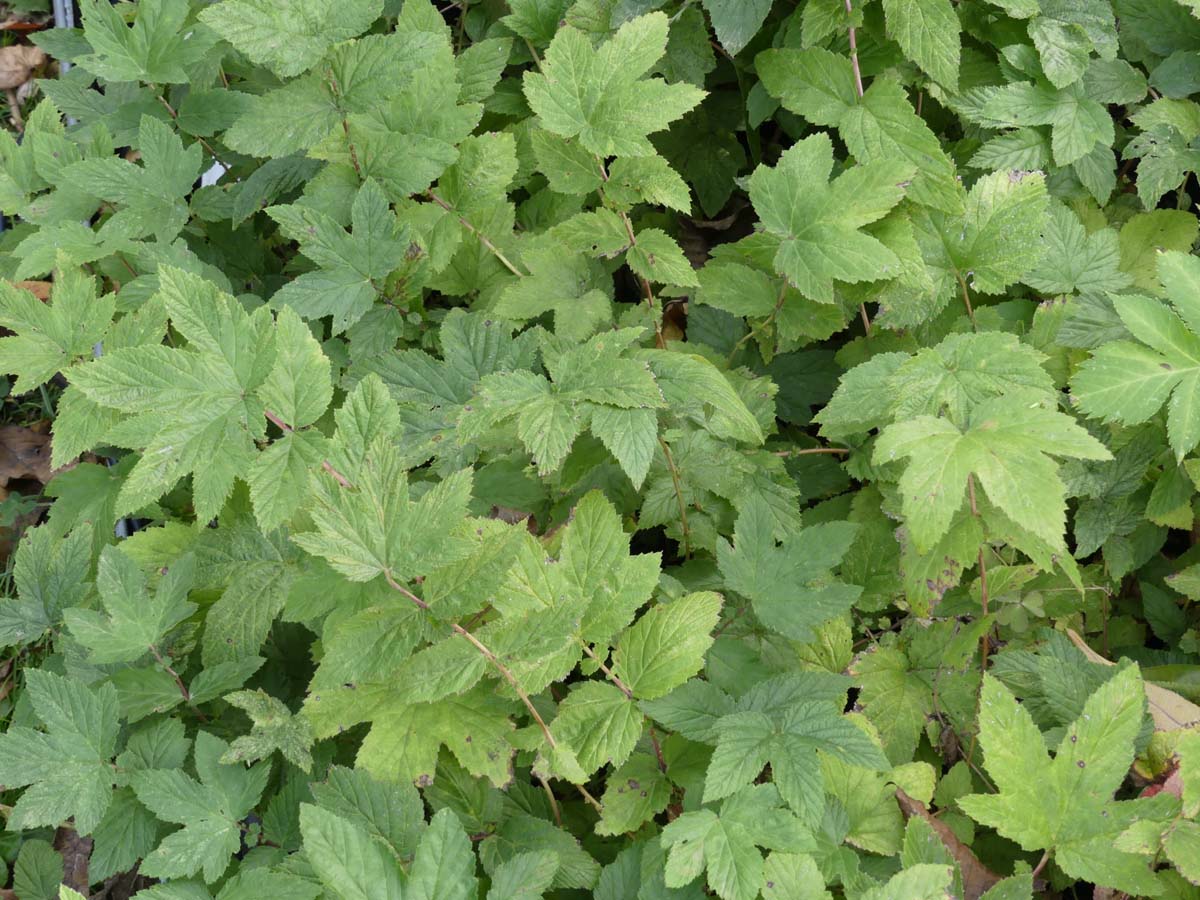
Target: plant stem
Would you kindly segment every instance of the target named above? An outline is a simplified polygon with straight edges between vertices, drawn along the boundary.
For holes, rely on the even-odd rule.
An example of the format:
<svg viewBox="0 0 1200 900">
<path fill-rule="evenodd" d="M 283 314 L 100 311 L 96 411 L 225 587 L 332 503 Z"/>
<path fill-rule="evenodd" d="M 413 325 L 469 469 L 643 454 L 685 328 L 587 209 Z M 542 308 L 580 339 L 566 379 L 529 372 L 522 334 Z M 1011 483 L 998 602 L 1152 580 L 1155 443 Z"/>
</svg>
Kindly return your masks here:
<svg viewBox="0 0 1200 900">
<path fill-rule="evenodd" d="M 1031 878 L 1036 879 L 1044 869 L 1048 863 L 1052 854 L 1052 850 L 1048 848 L 1044 852 L 1041 858 L 1031 873 Z"/>
<path fill-rule="evenodd" d="M 173 679 L 178 687 L 184 700 L 190 702 L 190 694 L 187 688 L 178 674 L 165 659 L 155 645 L 150 645 L 150 649 L 157 662 Z"/>
<path fill-rule="evenodd" d="M 864 88 L 858 54 L 856 28 L 852 23 L 853 19 L 853 9 L 852 0 L 844 0 L 844 5 L 848 21 L 848 28 L 849 54 L 853 73 L 856 96 L 861 99 L 864 95 Z M 866 337 L 871 336 L 872 324 L 864 302 L 859 307 L 860 317 L 864 326 Z"/>
<path fill-rule="evenodd" d="M 662 749 L 653 725 L 649 726 L 649 736 L 660 772 L 666 773 L 667 769 Z"/>
<path fill-rule="evenodd" d="M 556 749 L 558 745 L 548 726 L 532 702 L 529 696 L 512 673 L 499 659 L 494 653 L 469 631 L 457 623 L 450 623 L 451 630 L 466 640 L 489 662 L 511 687 L 539 727 L 551 749 Z M 388 569 L 383 569 L 383 574 L 388 585 L 424 611 L 429 611 L 430 607 L 426 602 L 396 580 Z M 603 808 L 582 786 L 577 786 L 584 796 L 599 813 Z"/>
<path fill-rule="evenodd" d="M 206 149 L 216 162 L 228 171 L 231 167 L 221 159 L 211 145 L 202 137 L 196 136 L 196 140 Z M 174 122 L 178 123 L 178 113 L 161 92 L 156 97 L 168 112 Z"/>
<path fill-rule="evenodd" d="M 848 455 L 851 451 L 847 448 L 798 448 L 789 450 L 773 451 L 773 455 L 781 457 L 786 457 L 823 454 L 842 455 Z"/>
<path fill-rule="evenodd" d="M 975 313 L 971 302 L 967 284 L 961 274 L 956 271 L 955 274 L 961 290 L 961 295 L 974 330 L 978 330 Z"/>
<path fill-rule="evenodd" d="M 190 693 L 179 675 L 165 659 L 164 657 L 155 645 L 151 644 L 149 648 L 152 654 L 160 666 L 171 676 L 179 690 L 184 701 L 190 703 L 191 699 Z M 203 714 L 200 714 L 203 720 Z"/>
<path fill-rule="evenodd" d="M 332 476 L 339 484 L 342 488 L 353 488 L 352 483 L 327 460 L 322 460 L 322 468 Z M 270 410 L 264 408 L 264 416 L 270 421 L 286 433 L 290 433 L 294 432 L 294 428 L 284 421 L 276 414 Z"/>
<path fill-rule="evenodd" d="M 632 700 L 633 694 L 630 688 L 617 676 L 611 671 L 588 644 L 582 638 L 578 638 L 577 640 L 587 656 L 595 662 L 601 672 L 624 694 L 627 699 Z"/>
<path fill-rule="evenodd" d="M 686 560 L 691 558 L 690 530 L 687 519 L 686 504 L 684 500 L 681 482 L 678 470 L 669 447 L 660 436 L 657 441 L 663 451 L 670 474 L 673 482 L 681 517 L 681 528 Z"/>
<path fill-rule="evenodd" d="M 539 780 L 548 798 L 555 821 L 558 827 L 561 828 L 563 824 L 560 810 L 557 801 L 549 784 L 548 781 L 539 777 Z"/>
<path fill-rule="evenodd" d="M 978 550 L 977 561 L 979 571 L 981 595 L 981 610 L 984 618 L 989 614 L 989 595 L 986 566 L 982 543 Z M 968 488 L 971 512 L 974 517 L 978 518 L 978 514 L 973 475 L 968 475 Z M 981 671 L 986 671 L 988 662 L 989 644 L 987 632 L 981 638 Z"/>
<path fill-rule="evenodd" d="M 776 303 L 770 314 L 761 323 L 739 339 L 729 353 L 727 359 L 727 365 L 732 366 L 737 353 L 743 345 L 762 332 L 774 321 L 782 307 L 785 299 L 788 283 L 786 278 L 782 280 Z"/>
<path fill-rule="evenodd" d="M 492 241 L 483 234 L 465 218 L 459 214 L 449 203 L 436 194 L 433 190 L 429 190 L 426 195 L 435 203 L 458 218 L 459 223 L 477 238 L 510 272 L 519 277 L 525 277 L 525 273 L 516 267 Z"/>
<path fill-rule="evenodd" d="M 856 93 L 859 98 L 863 97 L 864 91 L 858 53 L 856 35 L 856 27 L 852 24 L 848 24 L 849 53 L 853 71 Z M 848 20 L 852 22 L 853 12 L 852 0 L 843 0 Z"/>
<path fill-rule="evenodd" d="M 356 148 L 350 136 L 350 128 L 347 116 L 343 110 L 341 123 L 347 143 L 351 164 L 359 180 L 364 179 Z M 339 109 L 342 95 L 338 81 L 331 70 L 326 69 L 325 74 L 328 84 L 338 103 Z"/>
<path fill-rule="evenodd" d="M 646 302 L 650 310 L 655 331 L 656 339 L 656 346 L 661 349 L 666 346 L 661 326 L 660 318 L 657 312 L 655 298 L 649 280 L 639 274 L 638 278 L 641 285 Z M 630 219 L 626 211 L 617 209 L 616 211 L 625 228 L 629 241 L 629 248 L 636 247 L 637 243 L 635 233 Z M 602 180 L 606 185 L 610 179 L 603 160 L 597 155 L 596 160 Z M 602 190 L 602 197 L 606 205 L 609 209 L 607 199 Z"/>
</svg>

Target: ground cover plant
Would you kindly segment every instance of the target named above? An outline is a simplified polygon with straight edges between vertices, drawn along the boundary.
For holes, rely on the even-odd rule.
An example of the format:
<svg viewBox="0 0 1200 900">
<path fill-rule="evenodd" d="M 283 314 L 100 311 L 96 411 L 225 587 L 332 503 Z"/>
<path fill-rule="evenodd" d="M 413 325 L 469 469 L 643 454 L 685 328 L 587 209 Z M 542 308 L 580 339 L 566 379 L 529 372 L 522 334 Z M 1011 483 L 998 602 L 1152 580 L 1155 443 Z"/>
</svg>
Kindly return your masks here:
<svg viewBox="0 0 1200 900">
<path fill-rule="evenodd" d="M 21 530 L 0 601 L 0 895 L 33 898 L 441 900 L 666 900 L 1200 897 L 1200 522 L 1200 227 L 1195 210 L 1200 138 L 1200 5 L 1174 0 L 467 0 L 436 6 L 427 0 L 83 0 L 81 28 L 33 35 L 51 64 L 0 145 L 0 371 L 10 374 L 10 408 L 51 420 L 50 483 L 4 519 Z"/>
</svg>

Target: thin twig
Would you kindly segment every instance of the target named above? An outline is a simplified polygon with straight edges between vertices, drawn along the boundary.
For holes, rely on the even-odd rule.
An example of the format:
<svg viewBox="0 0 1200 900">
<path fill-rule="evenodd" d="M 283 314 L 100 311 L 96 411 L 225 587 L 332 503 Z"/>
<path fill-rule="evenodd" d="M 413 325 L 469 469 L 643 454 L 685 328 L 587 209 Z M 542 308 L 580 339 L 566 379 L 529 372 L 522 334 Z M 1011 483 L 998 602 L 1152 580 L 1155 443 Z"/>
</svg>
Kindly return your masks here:
<svg viewBox="0 0 1200 900">
<path fill-rule="evenodd" d="M 781 457 L 786 457 L 823 454 L 842 455 L 847 455 L 852 452 L 847 448 L 832 448 L 799 448 L 787 450 L 773 451 L 773 455 Z"/>
<path fill-rule="evenodd" d="M 961 289 L 961 295 L 974 330 L 978 330 L 975 313 L 971 302 L 967 284 L 961 274 L 956 270 L 955 275 Z"/>
<path fill-rule="evenodd" d="M 985 560 L 984 560 L 982 544 L 977 553 L 977 563 L 980 573 L 981 601 L 982 615 L 986 616 L 988 612 L 988 591 Z M 980 690 L 976 698 L 976 718 L 978 719 L 980 702 L 982 702 L 982 679 L 986 673 L 988 657 L 988 635 L 986 631 L 981 637 L 980 649 L 981 663 L 981 679 Z M 975 492 L 973 474 L 968 474 L 968 493 L 971 513 L 974 518 L 979 518 Z M 978 725 L 972 735 L 966 756 L 966 760 L 969 766 L 973 766 L 973 755 L 976 747 L 978 736 Z"/>
<path fill-rule="evenodd" d="M 660 349 L 665 348 L 666 344 L 656 306 L 655 298 L 649 281 L 645 276 L 637 275 L 647 304 L 650 310 L 655 331 L 656 339 L 656 346 Z M 637 241 L 630 217 L 626 211 L 620 209 L 616 210 L 626 230 L 630 249 L 636 247 Z M 603 159 L 597 156 L 596 160 L 602 180 L 606 184 L 610 180 Z M 602 193 L 607 208 L 607 197 Z"/>
<path fill-rule="evenodd" d="M 556 824 L 561 828 L 563 824 L 560 810 L 556 799 L 550 786 L 548 781 L 539 777 L 539 780 L 548 798 Z"/>
<path fill-rule="evenodd" d="M 328 460 L 322 460 L 322 468 L 327 472 L 344 488 L 353 488 L 352 482 L 336 469 L 333 466 Z M 294 433 L 294 428 L 269 409 L 264 409 L 264 416 L 270 421 L 286 433 Z"/>
<path fill-rule="evenodd" d="M 855 83 L 856 95 L 860 98 L 864 96 L 864 91 L 858 55 L 856 35 L 856 28 L 852 23 L 853 11 L 852 0 L 845 0 L 844 4 L 849 22 L 848 26 L 849 52 Z"/>
<path fill-rule="evenodd" d="M 528 38 L 524 38 L 524 42 L 531 55 L 536 67 L 540 71 L 542 71 L 542 61 L 533 43 Z"/>
<path fill-rule="evenodd" d="M 864 90 L 858 54 L 856 29 L 853 23 L 853 11 L 852 0 L 843 0 L 848 20 L 848 30 L 849 54 L 852 66 L 856 96 L 861 99 L 864 95 Z M 859 305 L 860 317 L 863 323 L 866 336 L 871 336 L 872 324 L 864 302 Z"/>
<path fill-rule="evenodd" d="M 359 180 L 363 180 L 363 174 L 358 157 L 357 150 L 350 134 L 350 127 L 347 116 L 343 113 L 341 122 L 344 134 L 346 138 L 351 164 Z M 331 69 L 326 69 L 325 74 L 327 82 L 339 105 L 343 95 L 338 82 Z"/>
<path fill-rule="evenodd" d="M 221 159 L 214 149 L 203 137 L 195 136 L 197 141 L 206 149 L 216 162 L 228 171 L 231 167 Z M 157 98 L 165 108 L 173 120 L 178 124 L 178 113 L 169 102 L 162 94 L 158 94 Z"/>
<path fill-rule="evenodd" d="M 737 341 L 728 355 L 726 362 L 728 366 L 732 366 L 737 353 L 743 345 L 762 332 L 773 323 L 783 306 L 786 295 L 788 284 L 787 279 L 782 279 L 776 303 L 769 315 L 758 325 Z"/>
<path fill-rule="evenodd" d="M 686 504 L 684 500 L 681 481 L 678 470 L 669 447 L 660 436 L 657 441 L 663 451 L 670 474 L 673 482 L 681 517 L 681 528 L 686 560 L 691 558 L 690 530 L 687 517 Z"/>
<path fill-rule="evenodd" d="M 633 693 L 629 687 L 617 676 L 605 664 L 588 644 L 581 638 L 577 639 L 587 656 L 595 662 L 599 669 L 625 696 L 629 700 L 633 700 Z"/>
<path fill-rule="evenodd" d="M 977 562 L 979 571 L 981 594 L 981 604 L 982 616 L 986 618 L 989 612 L 989 594 L 987 578 L 987 572 L 982 543 L 978 550 Z M 972 515 L 978 519 L 978 515 L 973 475 L 968 475 L 968 490 Z M 988 636 L 986 632 L 981 639 L 981 671 L 986 671 L 988 660 L 989 646 Z"/>
<path fill-rule="evenodd" d="M 457 623 L 450 623 L 451 630 L 466 640 L 489 662 L 511 687 L 539 727 L 551 749 L 557 749 L 558 744 L 549 728 L 527 693 L 513 674 L 490 649 L 469 631 Z M 389 586 L 400 593 L 425 612 L 430 610 L 429 604 L 397 581 L 388 569 L 383 569 L 383 574 Z M 577 786 L 584 796 L 599 813 L 602 809 L 601 804 L 581 787 Z"/>
<path fill-rule="evenodd" d="M 458 213 L 453 206 L 443 199 L 432 190 L 427 190 L 427 195 L 433 202 L 457 217 L 460 224 L 475 236 L 510 272 L 519 277 L 525 277 L 525 273 L 519 269 L 505 256 L 501 250 L 465 218 Z"/>
<path fill-rule="evenodd" d="M 167 661 L 155 645 L 151 644 L 149 648 L 152 654 L 160 666 L 172 677 L 180 692 L 185 702 L 190 702 L 191 696 L 182 679 Z"/>
<path fill-rule="evenodd" d="M 655 730 L 654 726 L 650 724 L 649 731 L 649 736 L 660 772 L 666 773 L 667 768 L 662 749 Z"/>
<path fill-rule="evenodd" d="M 1047 848 L 1044 852 L 1041 858 L 1031 873 L 1031 878 L 1036 879 L 1044 869 L 1050 860 L 1051 854 L 1051 849 Z"/>
</svg>

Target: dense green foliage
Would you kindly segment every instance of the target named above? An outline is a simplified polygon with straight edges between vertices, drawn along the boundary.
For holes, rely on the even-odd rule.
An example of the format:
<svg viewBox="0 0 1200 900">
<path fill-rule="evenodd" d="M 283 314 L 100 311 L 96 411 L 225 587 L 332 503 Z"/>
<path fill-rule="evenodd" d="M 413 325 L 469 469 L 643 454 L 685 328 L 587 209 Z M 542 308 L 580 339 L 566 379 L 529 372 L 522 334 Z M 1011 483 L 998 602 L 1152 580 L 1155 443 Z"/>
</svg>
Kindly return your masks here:
<svg viewBox="0 0 1200 900">
<path fill-rule="evenodd" d="M 1200 5 L 1178 0 L 462 0 L 439 10 L 427 0 L 85 0 L 82 28 L 36 36 L 65 71 L 42 83 L 21 140 L 0 132 L 0 210 L 13 219 L 0 240 L 0 372 L 55 401 L 49 515 L 22 535 L 1 609 L 0 883 L 33 900 L 73 888 L 155 900 L 537 900 L 755 900 L 1092 897 L 1093 885 L 1136 896 L 1200 898 L 1200 617 L 1200 526 L 1200 264 L 1193 174 L 1200 160 Z M 15 282 L 50 279 L 48 303 Z"/>
</svg>

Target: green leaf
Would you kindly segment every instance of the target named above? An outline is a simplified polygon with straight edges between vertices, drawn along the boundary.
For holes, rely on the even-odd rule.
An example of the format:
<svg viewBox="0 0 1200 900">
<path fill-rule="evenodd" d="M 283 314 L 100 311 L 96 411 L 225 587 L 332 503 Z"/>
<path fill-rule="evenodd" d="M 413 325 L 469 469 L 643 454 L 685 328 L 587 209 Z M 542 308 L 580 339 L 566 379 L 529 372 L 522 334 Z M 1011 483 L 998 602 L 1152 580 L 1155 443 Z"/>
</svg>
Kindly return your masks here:
<svg viewBox="0 0 1200 900">
<path fill-rule="evenodd" d="M 550 724 L 550 731 L 557 741 L 570 749 L 585 777 L 604 765 L 610 763 L 619 767 L 629 756 L 642 732 L 643 718 L 637 706 L 616 687 L 611 684 L 588 681 L 572 691 L 559 706 L 558 714 Z"/>
<path fill-rule="evenodd" d="M 310 750 L 313 738 L 308 721 L 293 715 L 283 703 L 260 689 L 256 691 L 241 691 L 226 695 L 225 700 L 246 712 L 253 722 L 251 733 L 235 739 L 220 760 L 224 763 L 235 763 L 262 759 L 270 756 L 275 750 L 279 750 L 285 759 L 307 772 L 311 769 L 312 761 Z"/>
<path fill-rule="evenodd" d="M 850 522 L 823 523 L 788 534 L 781 546 L 776 544 L 776 521 L 766 503 L 756 498 L 743 505 L 736 524 L 733 546 L 722 538 L 717 545 L 718 565 L 727 585 L 750 600 L 759 619 L 769 628 L 794 640 L 809 641 L 815 638 L 813 629 L 848 609 L 861 592 L 861 588 L 838 581 L 830 572 L 846 553 L 858 528 Z"/>
<path fill-rule="evenodd" d="M 788 813 L 779 807 L 779 794 L 770 784 L 743 789 L 723 803 L 718 813 L 708 808 L 686 812 L 662 829 L 661 841 L 668 852 L 665 874 L 666 887 L 681 888 L 691 882 L 707 869 L 709 887 L 723 900 L 754 900 L 765 885 L 763 857 L 757 847 L 784 851 L 797 852 L 815 849 L 812 836 Z"/>
<path fill-rule="evenodd" d="M 196 514 L 203 522 L 215 517 L 241 471 L 254 458 L 253 436 L 263 433 L 262 406 L 248 395 L 263 382 L 271 370 L 275 355 L 270 316 L 262 307 L 252 316 L 232 297 L 197 275 L 164 266 L 159 273 L 162 295 L 174 326 L 188 340 L 188 349 L 147 346 L 120 348 L 72 371 L 72 381 L 92 403 L 129 415 L 121 424 L 122 443 L 139 448 L 143 454 L 123 484 L 117 504 L 118 515 L 134 511 L 165 493 L 184 475 L 192 474 Z"/>
<path fill-rule="evenodd" d="M 714 592 L 688 594 L 671 602 L 653 607 L 621 636 L 614 655 L 613 670 L 638 699 L 649 700 L 664 696 L 684 683 L 702 668 L 705 653 L 712 644 L 712 632 L 718 622 L 722 599 Z"/>
<path fill-rule="evenodd" d="M 203 10 L 199 18 L 256 64 L 267 66 L 279 77 L 297 76 L 318 61 L 332 44 L 355 37 L 368 29 L 382 11 L 382 0 L 354 0 L 334 6 L 319 0 L 287 0 L 281 3 L 268 0 L 225 0 Z"/>
<path fill-rule="evenodd" d="M 403 778 L 425 786 L 433 780 L 440 746 L 444 743 L 472 775 L 490 780 L 494 785 L 503 786 L 512 780 L 512 756 L 515 750 L 509 739 L 512 729 L 510 703 L 496 696 L 493 691 L 478 689 L 430 703 L 385 707 L 376 717 L 370 733 L 360 749 L 356 764 L 377 778 Z M 466 667 L 441 647 L 437 647 L 441 655 L 460 669 Z M 466 647 L 467 660 L 482 659 L 473 648 Z M 483 671 L 480 665 L 471 680 L 478 680 Z"/>
<path fill-rule="evenodd" d="M 223 765 L 218 761 L 229 749 L 225 742 L 201 730 L 195 740 L 195 763 L 199 781 L 177 769 L 152 769 L 133 773 L 131 780 L 139 801 L 161 819 L 183 825 L 182 829 L 166 836 L 159 845 L 142 863 L 141 870 L 152 877 L 165 878 L 188 877 L 200 872 L 207 883 L 215 881 L 226 871 L 232 854 L 237 852 L 241 844 L 240 822 L 259 800 L 270 774 L 270 763 L 259 763 L 250 768 Z"/>
<path fill-rule="evenodd" d="M 857 98 L 850 60 L 821 48 L 764 50 L 754 60 L 764 87 L 788 109 L 816 123 L 835 126 L 858 162 L 906 159 L 916 168 L 905 196 L 912 201 L 952 214 L 962 211 L 962 199 L 954 164 L 941 146 L 941 142 L 915 110 L 900 83 L 884 77 L 874 79 L 861 98 Z"/>
<path fill-rule="evenodd" d="M 708 13 L 718 40 L 729 55 L 734 56 L 748 44 L 761 27 L 772 6 L 772 0 L 703 0 L 703 4 Z"/>
<path fill-rule="evenodd" d="M 119 727 L 117 692 L 109 683 L 95 691 L 74 680 L 42 670 L 26 670 L 26 686 L 35 714 L 47 730 L 39 732 L 24 726 L 13 726 L 0 736 L 0 778 L 7 787 L 26 787 L 7 818 L 11 828 L 56 827 L 73 817 L 76 831 L 87 835 L 100 823 L 111 800 L 115 776 L 111 761 L 115 751 Z"/>
<path fill-rule="evenodd" d="M 532 851 L 514 856 L 499 865 L 492 874 L 487 900 L 539 900 L 550 887 L 558 868 L 558 857 L 550 851 Z"/>
<path fill-rule="evenodd" d="M 474 900 L 478 895 L 477 881 L 474 875 L 475 861 L 470 842 L 456 815 L 450 809 L 442 809 L 434 815 L 418 846 L 404 891 L 405 897 L 414 900 Z"/>
<path fill-rule="evenodd" d="M 774 782 L 783 800 L 806 825 L 816 826 L 824 808 L 824 788 L 818 749 L 849 764 L 884 770 L 889 766 L 882 752 L 858 726 L 844 717 L 831 702 L 799 702 L 775 717 L 759 711 L 734 712 L 716 722 L 717 744 L 705 777 L 704 802 L 722 799 L 755 780 L 765 765 L 770 764 Z"/>
<path fill-rule="evenodd" d="M 1113 803 L 1113 794 L 1125 779 L 1134 755 L 1134 744 L 1145 713 L 1145 695 L 1139 671 L 1133 664 L 1116 673 L 1089 697 L 1079 718 L 1069 726 L 1052 760 L 1029 713 L 997 679 L 985 674 L 982 692 L 979 742 L 985 754 L 985 766 L 1000 792 L 989 795 L 974 794 L 957 800 L 960 807 L 977 821 L 991 826 L 1027 850 L 1053 849 L 1057 863 L 1068 875 L 1136 894 L 1155 894 L 1160 884 L 1141 857 L 1112 847 L 1112 839 L 1136 813 L 1129 803 Z"/>
<path fill-rule="evenodd" d="M 132 28 L 128 27 L 119 11 L 103 0 L 85 0 L 80 5 L 83 16 L 83 34 L 91 53 L 75 57 L 74 62 L 109 82 L 187 83 L 190 78 L 187 70 L 201 61 L 211 50 L 218 37 L 207 29 L 183 26 L 190 12 L 187 0 L 149 0 L 138 5 Z"/>
<path fill-rule="evenodd" d="M 64 266 L 55 273 L 52 301 L 44 304 L 31 294 L 7 282 L 0 282 L 0 325 L 16 333 L 0 339 L 0 370 L 18 375 L 13 387 L 14 393 L 22 394 L 35 389 L 79 359 L 91 356 L 95 343 L 101 339 L 111 323 L 115 305 L 115 294 L 109 294 L 97 299 L 94 281 L 76 270 Z"/>
<path fill-rule="evenodd" d="M 204 532 L 196 546 L 198 578 L 204 588 L 222 590 L 221 597 L 207 609 L 202 646 L 202 658 L 207 668 L 197 678 L 206 677 L 218 664 L 241 662 L 259 651 L 275 618 L 280 612 L 297 573 L 297 554 L 280 532 L 265 536 L 247 521 Z M 241 685 L 241 680 L 223 689 L 222 694 Z M 243 674 L 242 680 L 254 671 Z"/>
<path fill-rule="evenodd" d="M 659 229 L 644 229 L 636 236 L 636 240 L 627 255 L 627 262 L 634 272 L 652 282 L 688 287 L 700 284 L 691 265 L 674 239 Z"/>
<path fill-rule="evenodd" d="M 363 770 L 334 766 L 329 769 L 326 780 L 312 785 L 313 795 L 320 807 L 359 827 L 400 857 L 410 857 L 415 850 L 420 830 L 424 827 L 424 809 L 420 796 L 411 784 L 392 781 L 378 782 Z"/>
<path fill-rule="evenodd" d="M 663 157 L 657 155 L 645 157 L 624 157 L 616 159 L 609 168 L 608 179 L 604 186 L 605 197 L 609 202 L 625 207 L 631 207 L 641 202 L 668 207 L 682 213 L 690 212 L 691 204 L 688 186 Z M 589 160 L 594 170 L 595 161 Z"/>
<path fill-rule="evenodd" d="M 648 474 L 658 446 L 658 415 L 654 410 L 641 408 L 626 409 L 602 405 L 593 411 L 590 428 L 592 432 L 613 455 L 636 489 L 640 489 Z"/>
<path fill-rule="evenodd" d="M 143 165 L 139 166 L 121 157 L 83 159 L 65 168 L 61 176 L 65 183 L 96 198 L 118 204 L 120 208 L 106 224 L 107 229 L 119 232 L 128 237 L 154 236 L 163 243 L 173 240 L 183 228 L 189 217 L 189 210 L 184 198 L 190 193 L 200 172 L 203 151 L 198 143 L 185 150 L 181 140 L 171 127 L 148 115 L 143 115 L 136 138 Z"/>
<path fill-rule="evenodd" d="M 16 896 L 48 900 L 57 897 L 64 877 L 64 862 L 62 856 L 47 841 L 35 839 L 23 842 L 13 867 L 13 884 L 14 892 L 21 892 Z"/>
<path fill-rule="evenodd" d="M 545 54 L 541 72 L 526 72 L 523 83 L 526 97 L 543 128 L 564 138 L 578 138 L 583 147 L 597 156 L 651 156 L 655 152 L 645 135 L 661 130 L 698 104 L 705 93 L 688 84 L 668 85 L 663 79 L 642 77 L 661 57 L 667 45 L 668 21 L 663 13 L 652 13 L 627 22 L 596 50 L 584 33 L 570 26 L 559 29 Z"/>
<path fill-rule="evenodd" d="M 911 866 L 891 877 L 885 885 L 866 891 L 862 896 L 864 900 L 939 900 L 950 895 L 951 883 L 954 876 L 954 869 L 950 866 L 925 863 Z"/>
<path fill-rule="evenodd" d="M 300 251 L 320 267 L 317 271 L 305 273 L 284 285 L 271 299 L 275 307 L 290 306 L 306 320 L 332 315 L 336 332 L 341 332 L 356 322 L 371 308 L 387 276 L 404 265 L 412 242 L 405 227 L 399 224 L 382 190 L 374 180 L 368 179 L 358 191 L 351 208 L 351 232 L 347 232 L 340 223 L 324 212 L 306 205 L 272 206 L 266 212 L 279 223 L 283 234 L 300 243 Z"/>
<path fill-rule="evenodd" d="M 310 804 L 300 804 L 300 829 L 303 836 L 305 853 L 317 876 L 331 894 L 343 900 L 400 900 L 403 895 L 400 872 L 394 859 L 382 845 L 372 840 L 362 828 L 331 812 Z"/>
<path fill-rule="evenodd" d="M 995 126 L 1050 126 L 1053 158 L 1056 165 L 1065 166 L 1077 162 L 1089 154 L 1097 144 L 1111 144 L 1114 139 L 1112 119 L 1103 105 L 1087 95 L 1082 84 L 1077 81 L 1060 90 L 1045 81 L 1033 82 L 1020 82 L 1002 87 L 979 89 L 985 99 L 981 106 L 980 122 Z"/>
<path fill-rule="evenodd" d="M 1172 251 L 1159 254 L 1159 275 L 1168 293 L 1170 306 L 1150 297 L 1127 295 L 1114 301 L 1118 316 L 1138 343 L 1122 340 L 1105 343 L 1082 365 L 1072 382 L 1073 395 L 1083 413 L 1106 420 L 1134 424 L 1148 420 L 1165 404 L 1167 409 L 1168 441 L 1178 460 L 1200 443 L 1200 416 L 1196 415 L 1200 386 L 1200 339 L 1195 331 L 1200 325 L 1200 307 L 1196 306 L 1195 292 L 1200 283 L 1200 262 L 1189 255 Z"/>
<path fill-rule="evenodd" d="M 276 326 L 276 357 L 274 366 L 258 390 L 258 395 L 266 407 L 294 429 L 305 427 L 317 421 L 325 411 L 332 397 L 330 363 L 309 329 L 291 309 L 285 308 L 279 311 Z"/>
<path fill-rule="evenodd" d="M 634 831 L 668 806 L 672 791 L 671 783 L 655 758 L 647 753 L 633 753 L 627 761 L 608 776 L 604 794 L 600 797 L 603 809 L 596 833 L 614 836 Z"/>
<path fill-rule="evenodd" d="M 881 434 L 872 457 L 877 464 L 908 458 L 908 464 L 899 482 L 909 534 L 919 552 L 927 552 L 945 533 L 967 494 L 967 478 L 974 475 L 989 499 L 1016 523 L 1054 547 L 1063 547 L 1066 491 L 1051 456 L 1101 460 L 1112 458 L 1108 450 L 1065 415 L 1012 397 L 1003 397 L 977 405 L 961 429 L 945 419 L 925 415 L 892 424 Z"/>
<path fill-rule="evenodd" d="M 899 259 L 876 239 L 858 229 L 884 216 L 904 195 L 903 184 L 913 176 L 914 168 L 902 162 L 884 160 L 856 166 L 828 183 L 833 163 L 832 144 L 827 134 L 815 134 L 796 143 L 783 154 L 775 168 L 761 166 L 750 176 L 750 197 L 766 231 L 780 239 L 774 258 L 775 269 L 805 296 L 822 303 L 833 303 L 833 281 L 856 282 L 881 279 L 899 271 Z"/>
<path fill-rule="evenodd" d="M 88 649 L 92 662 L 101 663 L 134 662 L 152 650 L 171 629 L 192 614 L 196 606 L 186 600 L 194 575 L 194 558 L 184 556 L 164 572 L 152 600 L 148 595 L 146 582 L 136 563 L 127 555 L 110 546 L 102 552 L 97 573 L 97 585 L 107 614 L 79 608 L 67 609 L 65 620 L 75 638 Z"/>
<path fill-rule="evenodd" d="M 56 537 L 52 527 L 45 525 L 26 531 L 16 550 L 13 560 L 13 577 L 18 597 L 10 597 L 0 604 L 0 646 L 32 644 L 49 628 L 59 624 L 64 610 L 82 602 L 90 589 L 88 578 L 91 565 L 90 550 L 91 538 L 86 527 L 79 528 L 62 538 Z"/>
<path fill-rule="evenodd" d="M 471 488 L 471 474 L 467 469 L 446 479 L 413 502 L 404 462 L 396 448 L 380 440 L 369 445 L 352 489 L 344 488 L 330 475 L 324 473 L 314 479 L 311 514 L 316 530 L 295 535 L 291 539 L 308 552 L 327 560 L 332 567 L 352 581 L 368 581 L 382 574 L 402 583 L 468 555 L 469 549 L 463 540 L 452 537 L 453 530 L 465 516 Z"/>
<path fill-rule="evenodd" d="M 957 88 L 960 50 L 960 26 L 957 13 L 948 0 L 884 0 L 883 5 L 889 33 L 899 44 L 904 53 L 936 81 L 951 91 Z"/>
<path fill-rule="evenodd" d="M 550 44 L 571 0 L 512 0 L 507 5 L 512 12 L 501 20 L 505 26 L 518 35 L 540 46 Z"/>
<path fill-rule="evenodd" d="M 1036 268 L 1021 279 L 1038 291 L 1055 294 L 1119 291 L 1131 285 L 1133 278 L 1120 270 L 1120 252 L 1117 232 L 1107 228 L 1088 234 L 1074 213 L 1063 206 L 1057 205 L 1051 208 L 1044 236 L 1046 251 Z"/>
</svg>

